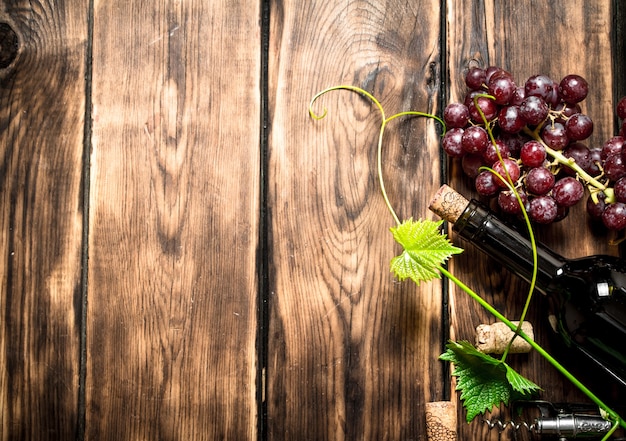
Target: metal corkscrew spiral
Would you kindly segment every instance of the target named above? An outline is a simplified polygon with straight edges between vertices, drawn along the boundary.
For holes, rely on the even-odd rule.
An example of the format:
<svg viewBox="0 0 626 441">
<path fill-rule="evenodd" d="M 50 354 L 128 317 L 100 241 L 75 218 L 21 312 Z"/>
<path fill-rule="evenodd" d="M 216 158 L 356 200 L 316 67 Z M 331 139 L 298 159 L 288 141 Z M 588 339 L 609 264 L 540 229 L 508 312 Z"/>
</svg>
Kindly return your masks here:
<svg viewBox="0 0 626 441">
<path fill-rule="evenodd" d="M 513 430 L 517 432 L 523 429 L 527 430 L 529 432 L 534 432 L 535 428 L 535 424 L 529 424 L 526 422 L 516 422 L 511 420 L 505 421 L 495 418 L 491 419 L 483 419 L 483 422 L 487 424 L 489 430 L 497 430 L 501 433 L 509 429 Z"/>
<path fill-rule="evenodd" d="M 605 419 L 599 414 L 589 413 L 589 406 L 562 404 L 557 405 L 544 401 L 526 401 L 517 403 L 515 405 L 526 407 L 535 407 L 540 410 L 541 416 L 537 417 L 533 423 L 509 421 L 503 421 L 496 418 L 483 420 L 490 430 L 498 430 L 499 434 L 507 430 L 513 430 L 515 434 L 521 430 L 525 430 L 540 437 L 544 435 L 554 437 L 560 441 L 565 441 L 571 439 L 577 439 L 599 437 L 609 432 L 612 426 L 611 422 Z"/>
</svg>

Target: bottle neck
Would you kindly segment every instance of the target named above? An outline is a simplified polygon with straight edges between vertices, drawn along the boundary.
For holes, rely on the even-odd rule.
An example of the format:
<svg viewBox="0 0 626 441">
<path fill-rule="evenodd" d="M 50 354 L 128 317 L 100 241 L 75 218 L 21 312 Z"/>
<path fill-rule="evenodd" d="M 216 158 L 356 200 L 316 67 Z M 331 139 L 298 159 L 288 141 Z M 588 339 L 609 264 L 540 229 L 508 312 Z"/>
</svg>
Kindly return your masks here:
<svg viewBox="0 0 626 441">
<path fill-rule="evenodd" d="M 502 264 L 517 275 L 530 283 L 533 271 L 533 257 L 531 241 L 513 229 L 497 218 L 487 209 L 476 201 L 472 199 L 454 225 L 453 230 L 491 257 Z M 545 295 L 548 288 L 566 262 L 566 259 L 541 244 L 537 243 L 537 269 L 536 288 Z"/>
</svg>

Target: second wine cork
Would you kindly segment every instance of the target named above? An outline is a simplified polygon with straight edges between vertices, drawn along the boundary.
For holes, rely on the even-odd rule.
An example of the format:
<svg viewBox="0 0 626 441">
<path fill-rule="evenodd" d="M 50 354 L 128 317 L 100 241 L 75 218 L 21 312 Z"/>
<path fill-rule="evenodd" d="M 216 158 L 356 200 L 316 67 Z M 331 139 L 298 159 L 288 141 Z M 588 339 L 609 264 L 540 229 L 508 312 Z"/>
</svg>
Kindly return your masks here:
<svg viewBox="0 0 626 441">
<path fill-rule="evenodd" d="M 508 353 L 527 353 L 531 351 L 531 345 L 520 337 L 515 335 L 514 331 L 509 328 L 504 322 L 497 322 L 493 324 L 481 324 L 476 329 L 476 348 L 483 353 L 496 354 L 503 354 L 507 346 L 511 340 L 515 336 Z M 534 336 L 532 324 L 525 321 L 522 325 L 522 331 L 532 339 L 534 340 Z M 519 322 L 512 322 L 518 327 Z"/>
</svg>

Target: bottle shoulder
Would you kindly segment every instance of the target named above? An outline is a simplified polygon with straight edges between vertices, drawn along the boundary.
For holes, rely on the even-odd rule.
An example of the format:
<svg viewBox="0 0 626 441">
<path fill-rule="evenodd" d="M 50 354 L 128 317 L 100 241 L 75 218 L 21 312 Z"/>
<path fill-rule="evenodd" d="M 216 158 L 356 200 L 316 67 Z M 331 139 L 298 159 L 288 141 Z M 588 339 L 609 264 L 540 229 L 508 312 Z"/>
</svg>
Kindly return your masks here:
<svg viewBox="0 0 626 441">
<path fill-rule="evenodd" d="M 567 260 L 564 266 L 557 270 L 556 276 L 554 280 L 554 286 L 557 287 L 565 288 L 569 291 L 574 291 L 585 292 L 598 300 L 615 296 L 622 298 L 626 297 L 626 260 L 615 256 L 603 255 Z"/>
<path fill-rule="evenodd" d="M 562 307 L 569 304 L 565 309 L 572 311 L 577 311 L 577 315 L 584 316 L 592 315 L 601 316 L 617 330 L 619 334 L 626 338 L 626 260 L 612 256 L 594 256 L 590 258 L 575 259 L 570 260 L 559 270 L 560 272 L 554 280 L 549 294 L 553 296 Z"/>
</svg>

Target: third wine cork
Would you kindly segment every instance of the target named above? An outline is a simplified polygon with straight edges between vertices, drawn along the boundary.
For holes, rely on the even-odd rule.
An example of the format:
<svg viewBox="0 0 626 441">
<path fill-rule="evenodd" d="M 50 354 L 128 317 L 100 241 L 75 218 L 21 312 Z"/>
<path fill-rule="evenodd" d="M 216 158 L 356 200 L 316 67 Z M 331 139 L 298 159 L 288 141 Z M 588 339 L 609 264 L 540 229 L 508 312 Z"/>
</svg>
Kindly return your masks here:
<svg viewBox="0 0 626 441">
<path fill-rule="evenodd" d="M 492 324 L 481 324 L 476 329 L 476 348 L 483 353 L 496 354 L 503 354 L 507 346 L 512 339 L 515 338 L 510 346 L 509 353 L 526 353 L 530 352 L 531 348 L 530 344 L 520 337 L 515 335 L 514 331 L 509 328 L 504 322 L 497 322 Z M 526 321 L 522 323 L 522 332 L 534 340 L 533 326 Z M 520 322 L 514 321 L 515 326 Z"/>
</svg>

